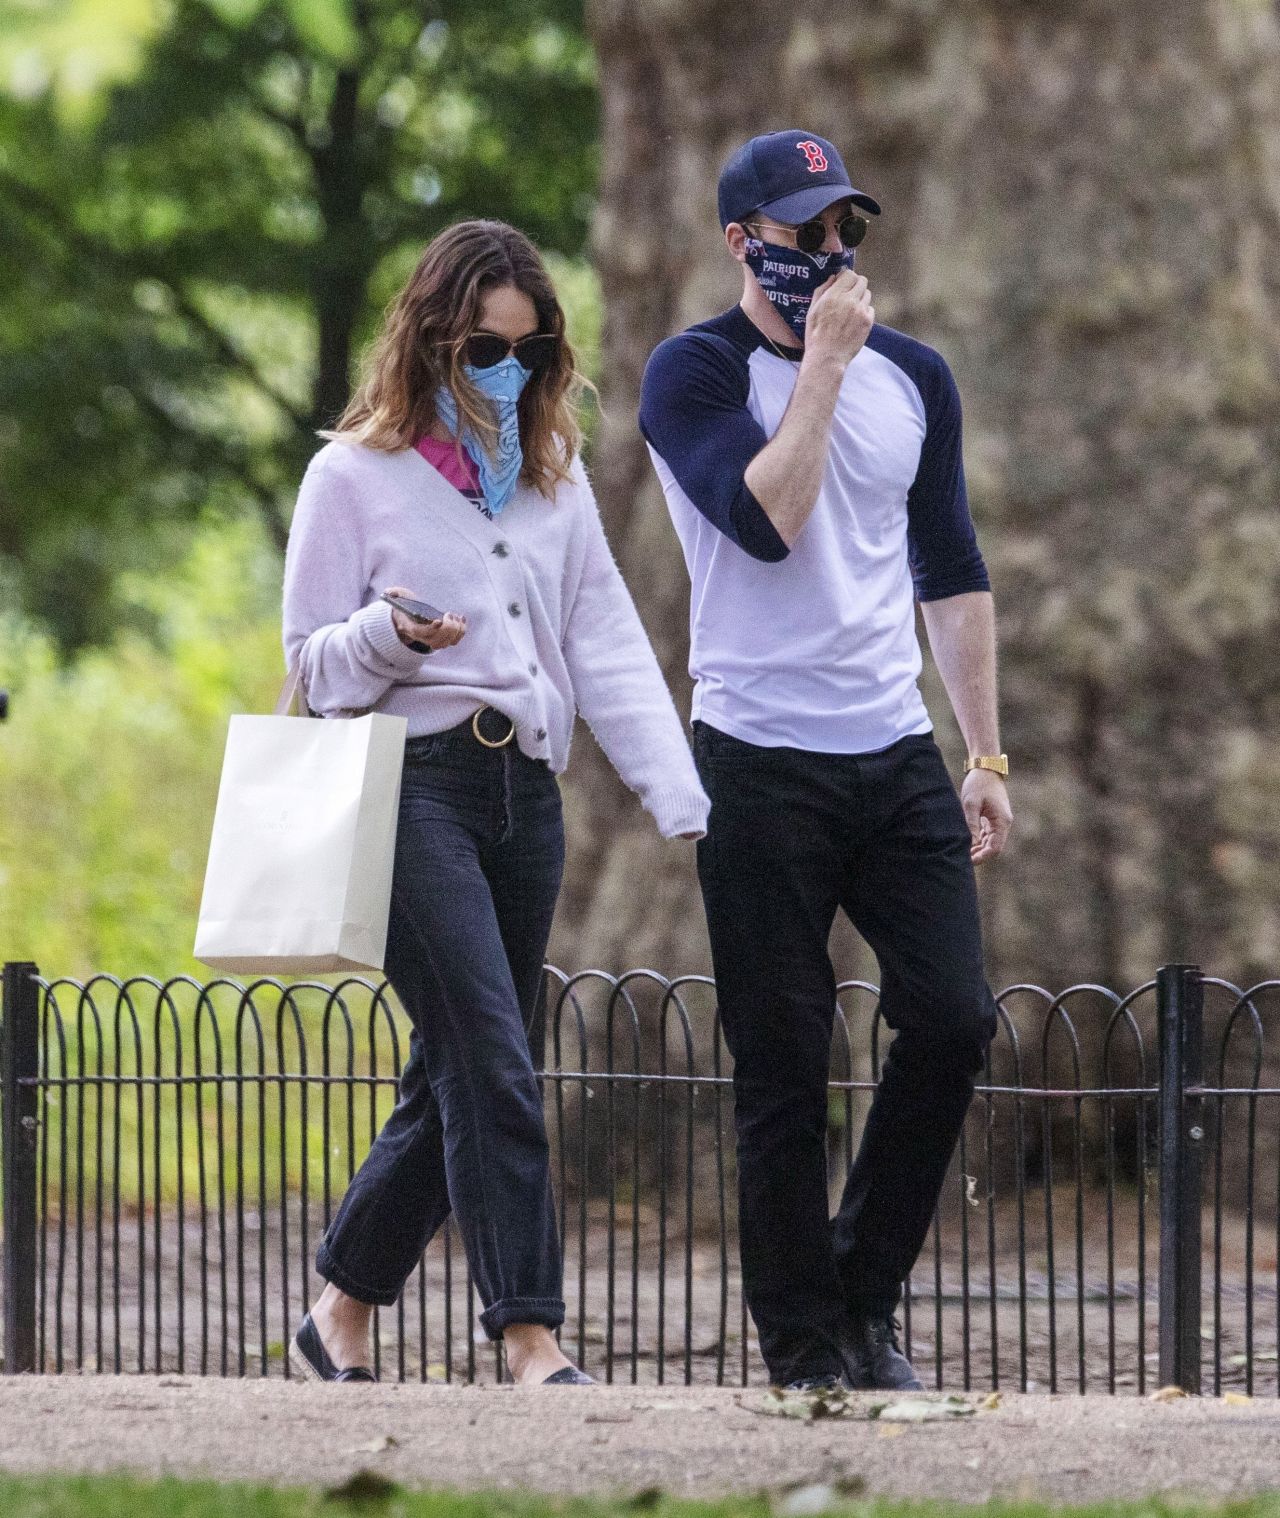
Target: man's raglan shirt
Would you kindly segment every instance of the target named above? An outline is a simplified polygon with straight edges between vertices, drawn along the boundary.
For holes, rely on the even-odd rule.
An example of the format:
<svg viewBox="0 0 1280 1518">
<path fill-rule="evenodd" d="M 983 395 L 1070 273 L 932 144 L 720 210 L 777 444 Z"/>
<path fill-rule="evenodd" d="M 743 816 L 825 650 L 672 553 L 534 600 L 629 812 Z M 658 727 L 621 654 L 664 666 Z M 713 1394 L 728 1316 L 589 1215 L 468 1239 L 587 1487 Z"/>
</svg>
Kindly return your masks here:
<svg viewBox="0 0 1280 1518">
<path fill-rule="evenodd" d="M 800 350 L 776 350 L 739 307 L 663 342 L 649 359 L 642 386 L 640 424 L 663 488 L 692 582 L 690 672 L 696 682 L 692 716 L 750 743 L 836 753 L 873 752 L 932 727 L 917 684 L 922 665 L 913 604 L 991 588 L 968 508 L 961 454 L 961 409 L 953 378 L 938 352 L 878 323 L 845 371 L 833 419 L 827 465 L 814 510 L 790 551 L 743 481 L 747 466 L 778 429 L 796 382 Z"/>
</svg>

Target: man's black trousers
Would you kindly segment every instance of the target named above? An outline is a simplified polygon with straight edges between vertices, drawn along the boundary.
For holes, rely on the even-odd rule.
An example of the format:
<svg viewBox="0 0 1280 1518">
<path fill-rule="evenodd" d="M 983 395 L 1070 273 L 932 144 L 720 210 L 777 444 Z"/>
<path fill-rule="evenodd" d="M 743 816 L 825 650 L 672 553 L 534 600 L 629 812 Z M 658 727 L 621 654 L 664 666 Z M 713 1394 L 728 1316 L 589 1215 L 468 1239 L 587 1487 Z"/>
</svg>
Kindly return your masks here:
<svg viewBox="0 0 1280 1518">
<path fill-rule="evenodd" d="M 697 857 L 726 1042 L 733 1057 L 743 1279 L 765 1362 L 775 1383 L 840 1372 L 851 1312 L 892 1312 L 924 1240 L 996 1021 L 995 1005 L 984 975 L 970 837 L 959 800 L 932 735 L 910 736 L 875 754 L 837 755 L 753 745 L 698 722 L 694 754 L 713 809 Z M 842 908 L 879 959 L 882 1015 L 895 1032 L 837 1214 L 829 1221 L 826 1160 L 827 1094 L 836 988 L 827 944 L 837 910 Z"/>
</svg>

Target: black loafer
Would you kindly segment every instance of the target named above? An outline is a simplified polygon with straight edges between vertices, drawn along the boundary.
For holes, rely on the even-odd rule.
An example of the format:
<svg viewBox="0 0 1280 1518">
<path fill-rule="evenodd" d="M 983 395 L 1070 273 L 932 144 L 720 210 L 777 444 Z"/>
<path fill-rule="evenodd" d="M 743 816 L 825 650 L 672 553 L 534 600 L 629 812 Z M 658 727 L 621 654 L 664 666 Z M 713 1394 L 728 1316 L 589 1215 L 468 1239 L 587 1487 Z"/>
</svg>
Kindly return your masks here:
<svg viewBox="0 0 1280 1518">
<path fill-rule="evenodd" d="M 544 1379 L 541 1385 L 566 1385 L 581 1386 L 597 1384 L 594 1379 L 577 1367 L 571 1365 L 562 1368 Z"/>
<path fill-rule="evenodd" d="M 326 1351 L 316 1326 L 308 1312 L 290 1346 L 290 1360 L 306 1379 L 337 1382 L 376 1382 L 377 1378 L 369 1367 L 357 1366 L 338 1369 Z"/>
<path fill-rule="evenodd" d="M 897 1337 L 898 1324 L 890 1313 L 854 1317 L 851 1335 L 845 1349 L 847 1383 L 852 1390 L 868 1390 L 922 1391 L 924 1387 L 910 1362 L 903 1353 Z"/>
</svg>

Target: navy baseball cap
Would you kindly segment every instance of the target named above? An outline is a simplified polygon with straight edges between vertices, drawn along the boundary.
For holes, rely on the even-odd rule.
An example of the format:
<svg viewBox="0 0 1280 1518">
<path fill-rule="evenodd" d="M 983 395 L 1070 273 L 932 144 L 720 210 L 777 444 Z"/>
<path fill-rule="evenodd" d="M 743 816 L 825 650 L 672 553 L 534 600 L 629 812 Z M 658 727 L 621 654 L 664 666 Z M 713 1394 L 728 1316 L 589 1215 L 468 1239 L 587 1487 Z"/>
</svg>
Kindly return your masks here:
<svg viewBox="0 0 1280 1518">
<path fill-rule="evenodd" d="M 793 225 L 813 219 L 838 200 L 849 198 L 861 209 L 875 216 L 882 208 L 872 197 L 853 188 L 836 147 L 824 138 L 798 130 L 785 130 L 754 137 L 734 152 L 721 171 L 718 187 L 718 206 L 722 228 L 759 210 L 780 222 Z"/>
</svg>

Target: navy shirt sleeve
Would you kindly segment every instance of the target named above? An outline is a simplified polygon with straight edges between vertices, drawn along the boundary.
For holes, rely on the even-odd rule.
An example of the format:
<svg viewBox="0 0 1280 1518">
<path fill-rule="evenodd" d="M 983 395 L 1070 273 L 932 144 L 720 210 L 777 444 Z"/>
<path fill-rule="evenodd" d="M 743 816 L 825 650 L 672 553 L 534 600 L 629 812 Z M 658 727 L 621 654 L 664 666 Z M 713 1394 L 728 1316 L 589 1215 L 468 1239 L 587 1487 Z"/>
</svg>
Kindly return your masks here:
<svg viewBox="0 0 1280 1518">
<path fill-rule="evenodd" d="M 942 356 L 918 344 L 912 344 L 928 362 L 913 364 L 915 381 L 925 404 L 926 432 L 916 476 L 908 493 L 908 553 L 917 601 L 926 602 L 970 592 L 990 590 L 990 581 L 976 537 L 968 502 L 962 456 L 962 418 L 960 397 L 952 375 Z"/>
<path fill-rule="evenodd" d="M 789 549 L 744 481 L 745 470 L 768 439 L 748 408 L 749 376 L 745 357 L 728 341 L 709 333 L 690 331 L 665 341 L 651 354 L 642 383 L 639 422 L 643 436 L 665 463 L 692 504 L 731 541 L 757 560 L 776 562 L 787 557 Z"/>
</svg>

